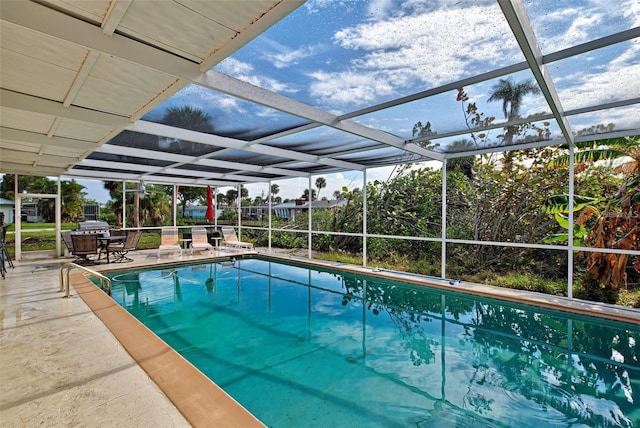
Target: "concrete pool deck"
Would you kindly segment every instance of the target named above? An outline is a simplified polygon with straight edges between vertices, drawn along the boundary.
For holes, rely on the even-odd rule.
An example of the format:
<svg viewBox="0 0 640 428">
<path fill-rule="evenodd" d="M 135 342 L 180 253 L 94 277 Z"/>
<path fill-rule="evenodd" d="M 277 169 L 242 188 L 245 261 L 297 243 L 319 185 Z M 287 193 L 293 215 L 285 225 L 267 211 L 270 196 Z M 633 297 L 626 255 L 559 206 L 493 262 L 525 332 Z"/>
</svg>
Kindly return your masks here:
<svg viewBox="0 0 640 428">
<path fill-rule="evenodd" d="M 79 269 L 72 276 L 71 298 L 65 300 L 59 289 L 59 267 L 70 259 L 19 261 L 0 283 L 0 421 L 1 426 L 73 426 L 168 427 L 201 426 L 247 427 L 263 425 L 140 324 L 83 277 Z M 451 285 L 444 281 L 434 281 L 444 288 L 520 301 L 524 295 L 537 305 L 562 307 L 583 313 L 590 312 L 629 322 L 640 323 L 640 310 L 586 302 L 467 283 Z M 185 255 L 181 258 L 164 256 L 158 260 L 156 250 L 146 250 L 133 253 L 134 263 L 99 265 L 91 268 L 100 271 L 205 259 L 208 255 Z M 317 261 L 310 261 L 320 266 L 339 268 L 384 277 L 401 278 L 416 283 L 426 283 L 418 276 Z M 266 254 L 277 259 L 310 262 L 306 259 Z M 223 257 L 241 253 L 229 251 L 216 251 L 215 255 Z"/>
</svg>

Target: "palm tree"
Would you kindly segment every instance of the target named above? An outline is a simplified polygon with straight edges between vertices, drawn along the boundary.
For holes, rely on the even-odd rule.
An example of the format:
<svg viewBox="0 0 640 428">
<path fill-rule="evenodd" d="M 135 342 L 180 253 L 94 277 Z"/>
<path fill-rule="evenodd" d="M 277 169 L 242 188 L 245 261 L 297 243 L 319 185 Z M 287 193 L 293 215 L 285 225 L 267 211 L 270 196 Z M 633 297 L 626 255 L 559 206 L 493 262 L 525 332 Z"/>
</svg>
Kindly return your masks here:
<svg viewBox="0 0 640 428">
<path fill-rule="evenodd" d="M 189 106 L 184 106 L 180 107 L 170 107 L 164 115 L 161 122 L 164 124 L 199 132 L 212 133 L 214 130 L 209 114 L 197 108 L 193 108 Z"/>
<path fill-rule="evenodd" d="M 205 112 L 197 108 L 193 108 L 189 106 L 184 106 L 180 107 L 172 107 L 167 109 L 160 122 L 166 125 L 205 133 L 214 133 L 214 127 L 211 122 L 211 117 Z M 195 156 L 200 156 L 211 152 L 213 148 L 199 143 L 172 138 L 159 138 L 158 143 L 171 149 L 173 152 Z"/>
<path fill-rule="evenodd" d="M 241 199 L 246 200 L 250 199 L 249 198 L 249 192 L 247 188 L 243 186 L 240 186 L 240 191 Z"/>
<path fill-rule="evenodd" d="M 278 194 L 279 192 L 279 185 L 277 184 L 272 184 L 270 188 L 270 194 L 273 196 Z"/>
<path fill-rule="evenodd" d="M 488 100 L 489 102 L 496 101 L 502 101 L 502 107 L 504 115 L 507 121 L 511 121 L 518 117 L 521 104 L 523 97 L 529 93 L 534 94 L 540 93 L 540 89 L 534 81 L 530 79 L 514 84 L 512 78 L 500 79 L 498 83 L 492 87 L 492 93 Z M 513 137 L 517 128 L 512 126 L 507 126 L 504 138 L 505 145 L 513 144 Z"/>
<path fill-rule="evenodd" d="M 238 192 L 236 189 L 232 188 L 227 191 L 225 197 L 226 200 L 228 205 L 231 205 L 232 201 L 235 201 L 236 204 L 237 202 L 236 200 L 238 196 Z"/>
<path fill-rule="evenodd" d="M 316 180 L 315 184 L 317 189 L 318 189 L 317 196 L 319 199 L 319 194 L 321 189 L 326 187 L 327 184 L 325 178 L 323 177 L 318 177 Z"/>
<path fill-rule="evenodd" d="M 103 184 L 104 188 L 109 191 L 110 199 L 111 197 L 112 208 L 116 216 L 116 225 L 122 225 L 122 189 L 123 183 L 115 181 L 104 181 Z"/>
<path fill-rule="evenodd" d="M 311 189 L 311 197 L 309 197 L 309 189 L 305 189 L 301 197 L 301 198 L 306 200 L 309 201 L 317 200 L 317 193 L 315 189 Z"/>
</svg>

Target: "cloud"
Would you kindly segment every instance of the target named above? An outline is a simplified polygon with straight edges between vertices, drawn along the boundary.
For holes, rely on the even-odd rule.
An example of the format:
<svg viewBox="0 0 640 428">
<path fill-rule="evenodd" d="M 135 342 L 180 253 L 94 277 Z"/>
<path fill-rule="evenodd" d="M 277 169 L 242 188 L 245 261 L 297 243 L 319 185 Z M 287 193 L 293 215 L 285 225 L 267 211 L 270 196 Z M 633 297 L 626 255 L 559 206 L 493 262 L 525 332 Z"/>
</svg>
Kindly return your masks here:
<svg viewBox="0 0 640 428">
<path fill-rule="evenodd" d="M 394 5 L 392 0 L 373 0 L 368 4 L 367 11 L 368 15 L 375 19 L 383 19 L 390 15 L 393 11 Z"/>
<path fill-rule="evenodd" d="M 314 47 L 305 46 L 298 49 L 293 50 L 289 50 L 272 56 L 274 66 L 280 69 L 299 64 L 300 60 L 314 55 L 316 50 Z"/>
<path fill-rule="evenodd" d="M 627 0 L 621 4 L 618 8 L 622 13 L 625 18 L 630 19 L 630 23 L 629 28 L 634 28 L 640 26 L 640 3 L 636 0 Z M 608 7 L 611 7 L 610 3 L 606 3 Z"/>
<path fill-rule="evenodd" d="M 342 70 L 333 72 L 319 71 L 308 74 L 314 81 L 310 87 L 311 97 L 320 99 L 325 105 L 361 105 L 404 92 L 411 87 L 432 87 L 460 79 L 463 75 L 467 75 L 481 63 L 499 66 L 522 59 L 516 45 L 504 20 L 487 19 L 487 5 L 464 8 L 443 8 L 426 13 L 390 17 L 386 19 L 366 22 L 342 29 L 334 33 L 333 39 L 336 46 L 349 53 L 350 59 Z M 385 1 L 379 4 L 379 16 L 383 16 L 388 9 Z"/>
<path fill-rule="evenodd" d="M 253 65 L 236 59 L 232 57 L 228 57 L 217 66 L 216 70 L 240 80 L 251 84 L 274 92 L 285 93 L 293 93 L 298 91 L 287 84 L 273 78 L 262 76 L 257 73 L 254 68 Z"/>
</svg>

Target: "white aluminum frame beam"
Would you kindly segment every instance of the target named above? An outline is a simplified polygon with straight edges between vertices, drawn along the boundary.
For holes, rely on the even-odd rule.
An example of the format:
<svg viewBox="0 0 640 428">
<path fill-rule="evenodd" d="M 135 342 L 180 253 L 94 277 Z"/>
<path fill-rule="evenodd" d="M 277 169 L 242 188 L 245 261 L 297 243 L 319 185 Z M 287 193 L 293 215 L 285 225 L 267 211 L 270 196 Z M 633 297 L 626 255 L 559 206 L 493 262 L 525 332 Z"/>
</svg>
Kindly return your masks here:
<svg viewBox="0 0 640 428">
<path fill-rule="evenodd" d="M 550 108 L 552 113 L 556 120 L 564 137 L 568 143 L 573 143 L 573 133 L 564 113 L 559 97 L 547 66 L 543 62 L 543 55 L 538 45 L 536 37 L 528 17 L 524 4 L 518 0 L 498 0 L 498 3 L 521 49 L 538 85 Z"/>
</svg>

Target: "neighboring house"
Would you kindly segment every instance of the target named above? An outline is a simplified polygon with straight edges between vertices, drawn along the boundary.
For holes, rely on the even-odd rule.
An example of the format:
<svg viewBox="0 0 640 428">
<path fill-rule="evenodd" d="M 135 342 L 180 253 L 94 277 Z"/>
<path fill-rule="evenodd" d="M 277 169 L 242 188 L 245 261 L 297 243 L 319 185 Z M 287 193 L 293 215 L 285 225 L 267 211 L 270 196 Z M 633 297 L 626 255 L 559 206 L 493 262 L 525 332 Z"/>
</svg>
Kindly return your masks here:
<svg viewBox="0 0 640 428">
<path fill-rule="evenodd" d="M 296 200 L 272 206 L 273 214 L 278 217 L 285 220 L 293 221 L 297 215 L 301 213 L 306 201 L 301 199 Z"/>
<path fill-rule="evenodd" d="M 300 199 L 272 206 L 273 214 L 283 219 L 293 221 L 296 216 L 300 214 L 305 210 L 309 208 L 309 203 L 303 199 Z M 346 204 L 346 201 L 332 200 L 317 200 L 311 202 L 311 209 L 335 209 Z"/>
<path fill-rule="evenodd" d="M 185 207 L 184 218 L 198 219 L 205 220 L 205 218 L 207 207 L 205 204 L 204 206 L 198 205 L 188 205 Z M 221 210 L 217 209 L 214 209 L 215 217 L 218 218 Z"/>
<path fill-rule="evenodd" d="M 267 205 L 263 205 L 245 206 L 241 207 L 242 216 L 242 220 L 253 220 L 262 221 L 263 219 L 267 220 L 269 209 L 268 203 Z"/>
<path fill-rule="evenodd" d="M 15 222 L 15 202 L 11 200 L 0 198 L 0 212 L 4 213 L 4 220 L 5 224 L 11 224 Z"/>
<path fill-rule="evenodd" d="M 193 205 L 188 205 L 185 207 L 184 216 L 185 218 L 204 219 L 205 217 L 207 206 Z"/>
</svg>

